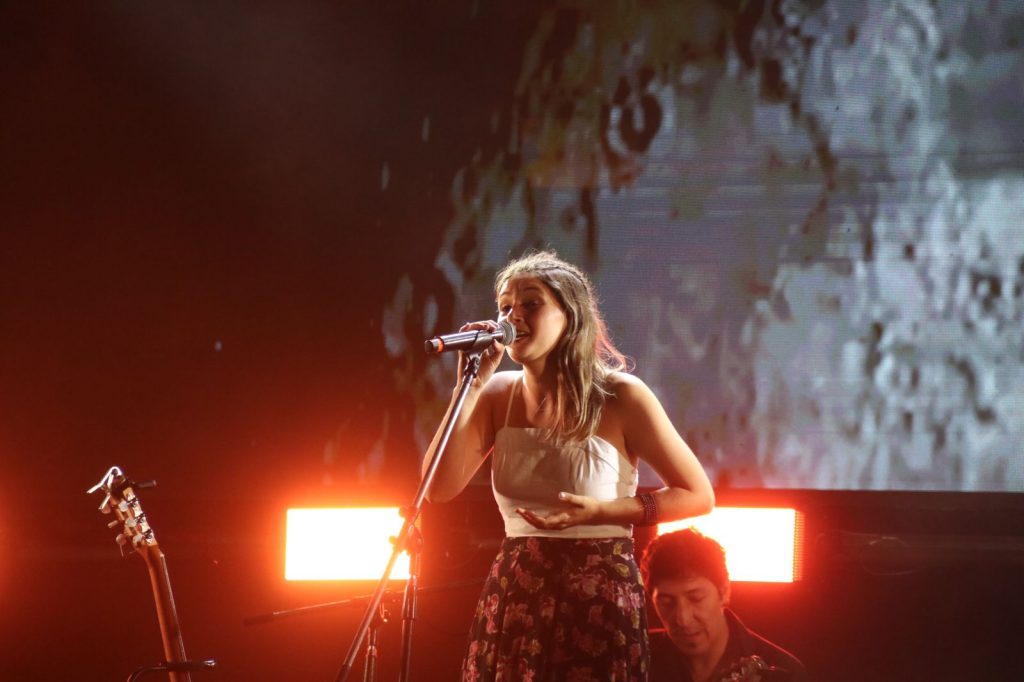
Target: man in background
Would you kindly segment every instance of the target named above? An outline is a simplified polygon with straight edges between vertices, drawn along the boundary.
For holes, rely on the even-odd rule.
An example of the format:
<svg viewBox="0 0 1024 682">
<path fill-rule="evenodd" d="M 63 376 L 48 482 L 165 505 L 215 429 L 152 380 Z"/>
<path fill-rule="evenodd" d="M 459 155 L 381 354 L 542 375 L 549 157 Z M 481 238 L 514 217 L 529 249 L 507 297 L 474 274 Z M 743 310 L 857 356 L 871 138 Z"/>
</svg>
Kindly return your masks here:
<svg viewBox="0 0 1024 682">
<path fill-rule="evenodd" d="M 729 608 L 730 586 L 724 550 L 719 543 L 691 528 L 659 536 L 647 548 L 640 563 L 644 583 L 665 631 L 652 633 L 650 682 L 719 682 L 727 679 L 748 682 L 807 682 L 809 678 L 803 664 L 791 654 L 748 629 Z"/>
</svg>

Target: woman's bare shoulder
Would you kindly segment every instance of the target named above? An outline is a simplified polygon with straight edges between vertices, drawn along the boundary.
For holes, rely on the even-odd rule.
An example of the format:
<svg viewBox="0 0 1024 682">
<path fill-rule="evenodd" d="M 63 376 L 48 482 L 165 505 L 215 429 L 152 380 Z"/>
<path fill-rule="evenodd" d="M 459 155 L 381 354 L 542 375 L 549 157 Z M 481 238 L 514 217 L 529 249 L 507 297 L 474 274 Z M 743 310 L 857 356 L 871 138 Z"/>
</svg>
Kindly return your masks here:
<svg viewBox="0 0 1024 682">
<path fill-rule="evenodd" d="M 633 399 L 644 393 L 650 392 L 650 390 L 642 379 L 626 372 L 616 371 L 609 375 L 606 386 L 610 394 L 615 398 L 628 400 Z"/>
<path fill-rule="evenodd" d="M 499 371 L 494 373 L 490 381 L 495 382 L 499 385 L 506 387 L 511 384 L 520 379 L 522 375 L 522 371 L 518 370 L 508 370 L 504 371 Z"/>
<path fill-rule="evenodd" d="M 657 409 L 660 404 L 652 389 L 640 378 L 624 372 L 614 372 L 609 379 L 607 387 L 610 395 L 608 405 L 615 412 L 628 420 L 643 414 L 648 414 Z"/>
<path fill-rule="evenodd" d="M 510 389 L 521 377 L 521 371 L 505 371 L 495 372 L 488 381 L 485 390 L 488 394 L 495 395 L 506 395 Z"/>
</svg>

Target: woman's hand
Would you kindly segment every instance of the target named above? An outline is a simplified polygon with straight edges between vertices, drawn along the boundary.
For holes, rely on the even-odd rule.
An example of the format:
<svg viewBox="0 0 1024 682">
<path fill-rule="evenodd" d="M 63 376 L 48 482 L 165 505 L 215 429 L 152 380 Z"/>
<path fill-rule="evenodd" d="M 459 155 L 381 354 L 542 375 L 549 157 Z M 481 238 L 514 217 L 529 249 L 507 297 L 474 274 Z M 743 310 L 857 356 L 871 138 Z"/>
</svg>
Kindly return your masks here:
<svg viewBox="0 0 1024 682">
<path fill-rule="evenodd" d="M 517 507 L 516 512 L 529 523 L 538 529 L 547 530 L 561 530 L 580 525 L 593 525 L 599 523 L 601 504 L 597 499 L 587 496 L 577 495 L 565 492 L 561 492 L 558 499 L 566 504 L 566 508 L 543 516 L 533 511 Z"/>
<path fill-rule="evenodd" d="M 473 385 L 474 388 L 479 388 L 484 386 L 495 372 L 503 357 L 505 346 L 496 340 L 481 355 L 479 371 Z M 460 332 L 479 330 L 493 332 L 499 329 L 498 322 L 488 320 L 486 321 L 473 322 L 462 325 Z M 461 382 L 466 365 L 466 355 L 463 351 L 459 355 L 457 382 Z"/>
</svg>

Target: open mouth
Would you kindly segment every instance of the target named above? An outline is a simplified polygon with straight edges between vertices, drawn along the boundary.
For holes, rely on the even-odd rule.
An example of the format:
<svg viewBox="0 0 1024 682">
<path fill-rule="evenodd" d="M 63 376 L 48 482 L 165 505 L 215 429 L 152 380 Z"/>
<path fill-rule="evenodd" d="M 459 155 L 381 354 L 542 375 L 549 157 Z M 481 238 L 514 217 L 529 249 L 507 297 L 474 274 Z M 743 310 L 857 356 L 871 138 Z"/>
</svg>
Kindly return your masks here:
<svg viewBox="0 0 1024 682">
<path fill-rule="evenodd" d="M 523 332 L 517 331 L 516 334 L 514 343 L 518 343 L 523 340 L 530 337 L 529 332 Z"/>
</svg>

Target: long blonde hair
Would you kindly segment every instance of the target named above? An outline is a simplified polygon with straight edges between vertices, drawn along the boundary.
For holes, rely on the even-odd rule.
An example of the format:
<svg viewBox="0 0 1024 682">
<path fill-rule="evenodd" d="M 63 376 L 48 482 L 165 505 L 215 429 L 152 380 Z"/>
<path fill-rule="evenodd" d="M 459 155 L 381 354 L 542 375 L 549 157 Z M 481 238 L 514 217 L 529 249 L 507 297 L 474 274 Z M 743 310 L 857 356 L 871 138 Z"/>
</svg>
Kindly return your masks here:
<svg viewBox="0 0 1024 682">
<path fill-rule="evenodd" d="M 557 375 L 555 399 L 555 422 L 543 434 L 546 439 L 558 441 L 581 441 L 593 435 L 599 423 L 602 409 L 609 394 L 608 386 L 613 372 L 627 369 L 628 361 L 610 340 L 605 323 L 598 309 L 596 296 L 589 278 L 577 267 L 561 259 L 552 251 L 542 251 L 527 254 L 509 263 L 495 277 L 495 291 L 499 293 L 509 280 L 520 277 L 535 277 L 548 286 L 561 306 L 566 317 L 566 328 L 553 353 Z"/>
</svg>

